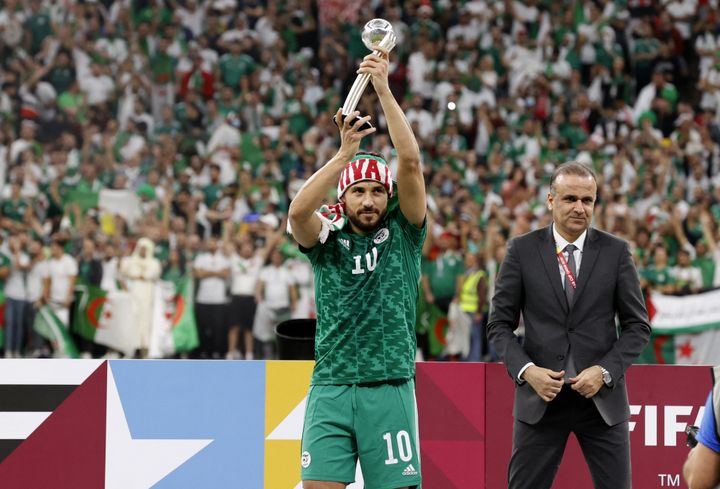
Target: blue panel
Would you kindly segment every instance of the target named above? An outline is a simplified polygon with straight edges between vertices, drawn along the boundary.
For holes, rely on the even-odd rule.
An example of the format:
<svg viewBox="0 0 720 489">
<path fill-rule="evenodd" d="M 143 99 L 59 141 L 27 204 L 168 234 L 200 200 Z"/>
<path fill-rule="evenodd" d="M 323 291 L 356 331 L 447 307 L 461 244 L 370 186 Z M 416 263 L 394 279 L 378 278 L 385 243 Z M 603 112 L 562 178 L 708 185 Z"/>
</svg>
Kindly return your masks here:
<svg viewBox="0 0 720 489">
<path fill-rule="evenodd" d="M 258 361 L 195 361 L 191 360 L 141 361 L 113 360 L 110 364 L 133 439 L 215 439 L 212 443 L 153 487 L 159 489 L 236 488 L 259 489 L 263 487 L 265 393 L 265 363 Z"/>
</svg>

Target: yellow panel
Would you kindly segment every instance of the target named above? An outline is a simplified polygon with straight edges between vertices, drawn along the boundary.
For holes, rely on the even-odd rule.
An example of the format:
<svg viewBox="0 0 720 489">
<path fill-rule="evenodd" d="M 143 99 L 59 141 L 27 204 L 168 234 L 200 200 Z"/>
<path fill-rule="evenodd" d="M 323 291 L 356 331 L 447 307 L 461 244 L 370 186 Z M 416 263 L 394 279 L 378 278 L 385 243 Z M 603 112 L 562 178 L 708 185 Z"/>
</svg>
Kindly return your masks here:
<svg viewBox="0 0 720 489">
<path fill-rule="evenodd" d="M 266 438 L 279 426 L 307 395 L 314 362 L 310 361 L 267 361 L 266 366 L 266 399 L 265 434 Z M 298 440 L 265 440 L 264 488 L 269 489 L 294 489 L 300 482 L 300 455 L 301 441 L 298 436 Z M 296 432 L 300 433 L 302 428 L 300 419 L 295 419 L 291 424 Z M 296 422 L 301 426 L 295 426 Z"/>
<path fill-rule="evenodd" d="M 274 440 L 265 442 L 265 444 L 264 489 L 293 489 L 299 484 L 301 479 L 300 468 L 300 441 L 286 441 Z"/>
<path fill-rule="evenodd" d="M 314 362 L 310 361 L 266 361 L 266 402 L 265 433 L 266 437 L 276 428 L 307 395 Z"/>
</svg>

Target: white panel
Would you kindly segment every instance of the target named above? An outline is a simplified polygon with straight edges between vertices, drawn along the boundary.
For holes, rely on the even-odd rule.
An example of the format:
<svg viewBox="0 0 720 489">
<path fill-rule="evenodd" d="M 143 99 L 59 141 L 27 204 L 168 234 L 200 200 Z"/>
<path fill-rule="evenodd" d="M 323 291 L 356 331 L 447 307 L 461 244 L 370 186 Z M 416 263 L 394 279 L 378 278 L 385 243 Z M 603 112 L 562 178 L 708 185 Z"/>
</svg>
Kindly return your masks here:
<svg viewBox="0 0 720 489">
<path fill-rule="evenodd" d="M 78 385 L 85 381 L 105 360 L 96 359 L 3 359 L 0 362 L 0 384 L 27 385 Z"/>
<path fill-rule="evenodd" d="M 50 416 L 51 412 L 0 412 L 0 439 L 5 439 L 10 440 L 15 439 L 25 439 L 41 424 Z"/>
</svg>

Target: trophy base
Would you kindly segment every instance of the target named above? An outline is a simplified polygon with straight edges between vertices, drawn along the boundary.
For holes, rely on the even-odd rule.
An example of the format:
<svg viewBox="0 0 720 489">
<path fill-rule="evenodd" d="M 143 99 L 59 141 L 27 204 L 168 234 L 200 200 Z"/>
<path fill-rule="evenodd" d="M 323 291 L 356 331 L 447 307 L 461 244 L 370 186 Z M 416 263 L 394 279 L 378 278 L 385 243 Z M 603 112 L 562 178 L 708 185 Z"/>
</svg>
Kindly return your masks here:
<svg viewBox="0 0 720 489">
<path fill-rule="evenodd" d="M 366 121 L 360 126 L 359 130 L 362 131 L 375 127 L 368 121 Z M 342 118 L 343 122 L 347 116 L 346 114 L 341 114 Z M 358 116 L 358 119 L 362 118 L 364 116 Z M 333 121 L 337 124 L 337 123 L 333 117 Z"/>
</svg>

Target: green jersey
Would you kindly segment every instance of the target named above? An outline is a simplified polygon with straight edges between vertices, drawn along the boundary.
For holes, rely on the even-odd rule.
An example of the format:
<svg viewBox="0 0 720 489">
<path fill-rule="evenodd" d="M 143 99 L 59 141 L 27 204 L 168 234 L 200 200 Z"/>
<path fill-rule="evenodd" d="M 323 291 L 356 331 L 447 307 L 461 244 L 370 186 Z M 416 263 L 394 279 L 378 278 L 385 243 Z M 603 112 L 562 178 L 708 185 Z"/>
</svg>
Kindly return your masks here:
<svg viewBox="0 0 720 489">
<path fill-rule="evenodd" d="M 415 372 L 416 341 L 414 329 L 420 276 L 421 251 L 427 227 L 417 228 L 402 215 L 395 197 L 388 205 L 388 212 L 377 230 L 365 236 L 353 232 L 348 224 L 342 230 L 331 233 L 324 243 L 319 243 L 309 250 L 303 250 L 309 257 L 314 270 L 317 313 L 315 364 L 312 380 L 312 385 L 341 385 L 414 378 Z"/>
</svg>

